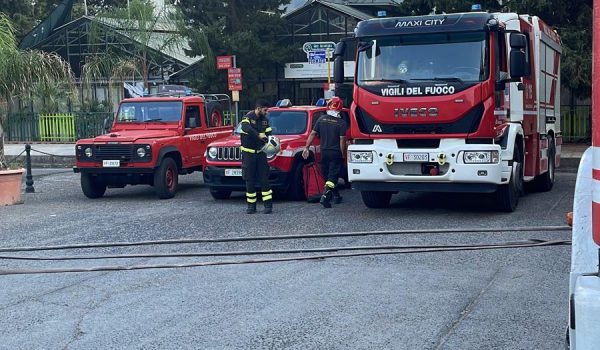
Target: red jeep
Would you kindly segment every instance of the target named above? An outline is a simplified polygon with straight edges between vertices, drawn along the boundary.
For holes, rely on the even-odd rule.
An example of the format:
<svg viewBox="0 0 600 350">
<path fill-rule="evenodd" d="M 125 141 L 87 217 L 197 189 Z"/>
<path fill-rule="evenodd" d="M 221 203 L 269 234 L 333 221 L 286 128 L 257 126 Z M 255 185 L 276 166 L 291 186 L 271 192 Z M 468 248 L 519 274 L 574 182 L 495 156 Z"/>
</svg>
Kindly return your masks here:
<svg viewBox="0 0 600 350">
<path fill-rule="evenodd" d="M 204 165 L 204 153 L 209 142 L 226 137 L 233 132 L 231 113 L 224 114 L 224 109 L 229 113 L 230 101 L 227 95 L 192 95 L 176 97 L 145 97 L 125 99 L 121 101 L 112 125 L 110 133 L 90 139 L 79 140 L 76 145 L 76 165 L 73 172 L 81 173 L 81 186 L 84 194 L 89 198 L 100 198 L 105 192 L 107 187 L 121 188 L 127 185 L 146 184 L 154 186 L 158 198 L 172 198 L 176 193 L 179 174 L 189 174 L 195 171 L 201 171 Z"/>
<path fill-rule="evenodd" d="M 320 161 L 319 137 L 315 138 L 309 159 L 305 161 L 301 155 L 313 125 L 319 118 L 326 113 L 327 108 L 323 106 L 283 106 L 268 109 L 267 117 L 273 130 L 272 134 L 281 140 L 281 151 L 268 160 L 270 166 L 269 181 L 276 195 L 287 193 L 288 198 L 292 200 L 301 200 L 305 199 L 302 167 L 308 162 Z M 227 199 L 233 191 L 246 191 L 241 166 L 240 135 L 241 125 L 238 126 L 232 136 L 210 143 L 206 157 L 206 166 L 203 172 L 204 182 L 209 188 L 214 199 Z M 348 110 L 344 109 L 341 114 L 348 124 Z M 344 167 L 343 178 L 347 180 L 347 175 Z"/>
</svg>

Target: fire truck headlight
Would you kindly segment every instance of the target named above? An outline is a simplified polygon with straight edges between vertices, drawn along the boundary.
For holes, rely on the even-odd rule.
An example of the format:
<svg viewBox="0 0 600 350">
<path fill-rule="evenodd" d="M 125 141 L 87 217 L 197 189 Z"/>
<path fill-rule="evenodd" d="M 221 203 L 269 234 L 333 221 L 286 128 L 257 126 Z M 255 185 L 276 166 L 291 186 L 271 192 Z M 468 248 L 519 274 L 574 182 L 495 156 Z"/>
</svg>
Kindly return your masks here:
<svg viewBox="0 0 600 350">
<path fill-rule="evenodd" d="M 92 148 L 91 147 L 87 147 L 84 151 L 85 155 L 87 158 L 91 158 L 93 154 Z"/>
<path fill-rule="evenodd" d="M 216 147 L 210 147 L 208 151 L 208 157 L 213 159 L 217 157 L 218 151 Z"/>
<path fill-rule="evenodd" d="M 144 158 L 146 155 L 146 151 L 144 147 L 139 147 L 136 151 L 137 156 L 140 158 Z"/>
<path fill-rule="evenodd" d="M 499 151 L 465 151 L 463 156 L 464 164 L 495 164 L 499 162 Z"/>
<path fill-rule="evenodd" d="M 372 163 L 373 161 L 373 153 L 370 151 L 350 151 L 349 154 L 349 161 L 352 163 Z"/>
</svg>

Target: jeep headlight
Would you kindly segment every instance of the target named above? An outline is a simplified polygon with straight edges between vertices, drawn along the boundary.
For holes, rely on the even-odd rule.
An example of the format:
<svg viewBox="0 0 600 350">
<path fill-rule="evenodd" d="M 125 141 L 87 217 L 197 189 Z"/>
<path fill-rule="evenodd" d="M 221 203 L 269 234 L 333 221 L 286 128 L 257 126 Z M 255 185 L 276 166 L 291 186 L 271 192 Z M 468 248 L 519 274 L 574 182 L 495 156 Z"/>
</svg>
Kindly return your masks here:
<svg viewBox="0 0 600 350">
<path fill-rule="evenodd" d="M 91 147 L 87 147 L 84 151 L 84 153 L 87 158 L 91 158 L 93 155 L 93 151 Z"/>
<path fill-rule="evenodd" d="M 373 161 L 373 153 L 370 151 L 349 151 L 349 161 L 352 163 L 372 163 Z"/>
<path fill-rule="evenodd" d="M 494 164 L 499 162 L 499 151 L 464 151 L 463 158 L 465 164 Z"/>
<path fill-rule="evenodd" d="M 208 157 L 213 159 L 217 157 L 218 151 L 216 147 L 210 147 L 208 151 Z"/>
</svg>

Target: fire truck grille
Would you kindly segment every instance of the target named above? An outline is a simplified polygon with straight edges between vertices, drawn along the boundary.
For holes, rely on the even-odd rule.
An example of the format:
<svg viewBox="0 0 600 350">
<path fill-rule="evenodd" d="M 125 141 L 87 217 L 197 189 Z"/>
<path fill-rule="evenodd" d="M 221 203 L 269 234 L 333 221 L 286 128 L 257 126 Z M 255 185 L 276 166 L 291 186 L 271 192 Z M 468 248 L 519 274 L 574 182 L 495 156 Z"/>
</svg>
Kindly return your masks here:
<svg viewBox="0 0 600 350">
<path fill-rule="evenodd" d="M 218 147 L 217 160 L 224 161 L 237 161 L 241 160 L 241 151 L 239 147 Z"/>
<path fill-rule="evenodd" d="M 118 160 L 127 161 L 132 159 L 133 149 L 131 145 L 97 145 L 94 154 L 96 160 Z"/>
<path fill-rule="evenodd" d="M 391 174 L 401 176 L 430 176 L 429 169 L 436 166 L 439 170 L 439 175 L 443 175 L 447 173 L 449 169 L 449 164 L 439 165 L 436 163 L 418 163 L 400 162 L 396 162 L 391 165 L 386 166 Z"/>
</svg>

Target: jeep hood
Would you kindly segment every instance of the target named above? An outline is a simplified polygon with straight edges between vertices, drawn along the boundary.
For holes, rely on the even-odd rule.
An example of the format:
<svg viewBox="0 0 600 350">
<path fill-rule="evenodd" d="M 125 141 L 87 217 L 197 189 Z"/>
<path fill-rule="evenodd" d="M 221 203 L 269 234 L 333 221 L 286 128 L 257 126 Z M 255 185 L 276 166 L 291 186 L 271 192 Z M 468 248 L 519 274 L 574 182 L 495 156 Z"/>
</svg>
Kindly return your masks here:
<svg viewBox="0 0 600 350">
<path fill-rule="evenodd" d="M 146 129 L 144 130 L 125 130 L 113 132 L 103 135 L 94 138 L 94 142 L 133 142 L 146 139 L 153 139 L 169 137 L 173 137 L 178 135 L 177 131 L 173 130 L 150 130 Z"/>
<path fill-rule="evenodd" d="M 211 143 L 209 147 L 225 147 L 240 146 L 241 142 L 240 140 L 240 136 L 236 134 L 233 134 L 227 137 Z M 307 138 L 307 135 L 273 135 L 280 139 L 282 146 L 289 142 Z"/>
</svg>

